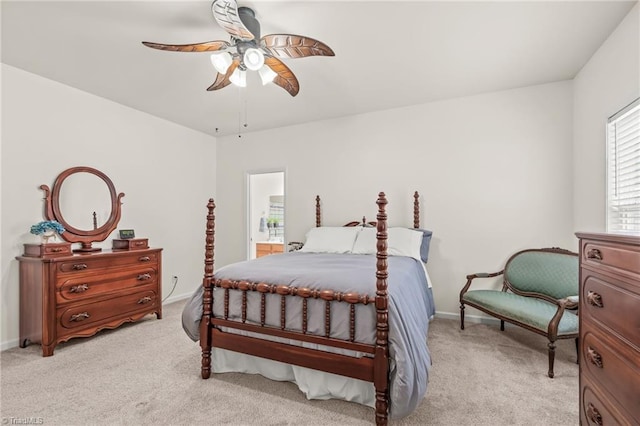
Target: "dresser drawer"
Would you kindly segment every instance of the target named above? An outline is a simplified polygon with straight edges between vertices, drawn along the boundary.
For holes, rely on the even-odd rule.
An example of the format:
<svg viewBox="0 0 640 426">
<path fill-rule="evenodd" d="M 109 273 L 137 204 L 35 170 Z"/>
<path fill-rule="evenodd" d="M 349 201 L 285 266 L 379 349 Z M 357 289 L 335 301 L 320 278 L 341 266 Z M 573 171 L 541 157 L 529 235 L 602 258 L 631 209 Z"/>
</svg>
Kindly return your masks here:
<svg viewBox="0 0 640 426">
<path fill-rule="evenodd" d="M 611 278 L 607 278 L 587 270 L 583 270 L 583 282 L 580 296 L 581 300 L 580 315 L 594 322 L 615 332 L 640 349 L 640 294 L 628 290 Z"/>
<path fill-rule="evenodd" d="M 72 254 L 71 247 L 71 243 L 51 243 L 47 244 L 24 244 L 24 256 L 33 257 L 67 256 Z"/>
<path fill-rule="evenodd" d="M 58 265 L 58 273 L 59 277 L 68 274 L 77 274 L 83 272 L 92 273 L 99 269 L 116 268 L 121 268 L 129 266 L 152 265 L 157 265 L 159 256 L 155 253 L 143 253 L 131 255 L 129 252 L 126 256 L 112 256 L 92 257 L 88 255 L 85 257 L 80 256 L 72 260 L 61 262 Z"/>
<path fill-rule="evenodd" d="M 624 415 L 620 413 L 619 408 L 616 404 L 612 402 L 605 396 L 586 378 L 582 380 L 580 400 L 580 422 L 581 426 L 612 426 L 623 425 L 625 426 L 633 424 L 626 420 Z"/>
<path fill-rule="evenodd" d="M 66 330 L 78 328 L 84 328 L 90 325 L 115 318 L 124 314 L 133 313 L 137 311 L 142 311 L 157 304 L 157 293 L 152 290 L 148 290 L 113 298 L 109 300 L 105 301 L 82 304 L 59 309 L 59 316 L 58 328 L 60 334 L 64 334 Z"/>
<path fill-rule="evenodd" d="M 582 250 L 582 261 L 583 265 L 632 277 L 637 282 L 640 277 L 640 246 L 622 245 L 597 241 L 584 240 Z"/>
<path fill-rule="evenodd" d="M 85 299 L 132 287 L 154 283 L 157 281 L 158 273 L 155 268 L 141 268 L 134 270 L 125 270 L 113 272 L 107 274 L 83 276 L 73 276 L 63 280 L 59 280 L 57 284 L 56 299 L 58 303 L 62 303 Z"/>
<path fill-rule="evenodd" d="M 582 326 L 587 330 L 583 335 L 581 343 L 581 365 L 583 374 L 587 375 L 591 381 L 607 391 L 610 395 L 616 395 L 617 402 L 636 419 L 640 420 L 640 353 L 629 346 L 616 339 L 607 336 L 596 327 L 584 321 Z"/>
</svg>

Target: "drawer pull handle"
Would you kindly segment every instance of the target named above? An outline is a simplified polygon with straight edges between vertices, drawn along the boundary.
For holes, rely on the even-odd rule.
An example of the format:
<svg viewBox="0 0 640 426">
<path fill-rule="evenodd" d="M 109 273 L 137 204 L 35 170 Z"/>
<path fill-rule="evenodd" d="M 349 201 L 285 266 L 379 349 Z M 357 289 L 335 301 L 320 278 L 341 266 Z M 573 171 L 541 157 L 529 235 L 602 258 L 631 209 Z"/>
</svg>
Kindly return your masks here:
<svg viewBox="0 0 640 426">
<path fill-rule="evenodd" d="M 587 253 L 587 257 L 588 259 L 599 260 L 599 261 L 603 260 L 602 252 L 598 249 L 589 249 Z"/>
<path fill-rule="evenodd" d="M 144 241 L 140 241 L 132 243 L 136 246 L 144 245 L 145 244 Z"/>
<path fill-rule="evenodd" d="M 602 297 L 601 295 L 592 291 L 589 291 L 587 295 L 587 300 L 589 304 L 595 307 L 603 308 L 603 304 Z"/>
<path fill-rule="evenodd" d="M 602 357 L 597 351 L 590 347 L 588 347 L 587 350 L 587 356 L 590 362 L 599 368 L 603 368 L 603 364 Z"/>
<path fill-rule="evenodd" d="M 61 248 L 57 247 L 59 248 L 53 248 L 52 247 L 51 252 L 60 252 L 64 250 L 65 249 Z"/>
<path fill-rule="evenodd" d="M 82 293 L 88 290 L 89 288 L 90 287 L 86 284 L 79 284 L 81 285 L 76 285 L 71 287 L 69 290 L 70 293 Z"/>
<path fill-rule="evenodd" d="M 144 262 L 149 262 L 151 260 L 149 256 L 143 256 L 139 258 L 139 261 Z"/>
<path fill-rule="evenodd" d="M 137 303 L 140 304 L 144 304 L 148 303 L 152 301 L 152 298 L 148 296 L 142 297 L 144 298 L 139 299 Z"/>
<path fill-rule="evenodd" d="M 151 279 L 151 275 L 148 273 L 144 273 L 146 274 L 142 274 L 138 275 L 137 279 L 143 281 L 143 280 L 147 280 Z"/>
<path fill-rule="evenodd" d="M 90 318 L 90 316 L 88 312 L 83 312 L 81 313 L 72 315 L 70 319 L 71 322 L 77 322 L 82 321 L 86 319 Z"/>
<path fill-rule="evenodd" d="M 596 409 L 592 403 L 589 403 L 587 407 L 587 416 L 591 422 L 601 426 L 603 425 L 603 422 L 602 417 L 598 410 Z"/>
<path fill-rule="evenodd" d="M 74 264 L 72 267 L 73 270 L 82 270 L 87 269 L 88 266 L 86 264 L 82 263 L 83 264 Z"/>
</svg>

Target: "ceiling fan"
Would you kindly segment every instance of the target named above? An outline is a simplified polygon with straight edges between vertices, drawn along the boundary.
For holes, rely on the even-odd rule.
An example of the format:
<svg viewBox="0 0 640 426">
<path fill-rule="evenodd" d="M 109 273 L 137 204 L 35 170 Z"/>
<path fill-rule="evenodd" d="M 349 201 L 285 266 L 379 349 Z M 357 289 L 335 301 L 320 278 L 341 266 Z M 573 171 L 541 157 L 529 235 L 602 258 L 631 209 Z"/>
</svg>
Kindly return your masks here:
<svg viewBox="0 0 640 426">
<path fill-rule="evenodd" d="M 223 88 L 232 83 L 242 87 L 246 86 L 246 70 L 258 71 L 263 85 L 272 82 L 286 90 L 292 96 L 296 96 L 300 88 L 298 80 L 293 73 L 279 58 L 298 58 L 312 56 L 335 56 L 333 50 L 323 42 L 309 37 L 291 34 L 271 34 L 260 37 L 260 25 L 253 10 L 247 7 L 238 7 L 235 0 L 214 0 L 211 6 L 214 18 L 221 27 L 231 35 L 231 42 L 219 40 L 183 45 L 164 44 L 142 41 L 145 46 L 161 50 L 187 52 L 214 52 L 211 56 L 212 63 L 217 72 L 215 82 L 206 89 L 211 91 Z"/>
</svg>

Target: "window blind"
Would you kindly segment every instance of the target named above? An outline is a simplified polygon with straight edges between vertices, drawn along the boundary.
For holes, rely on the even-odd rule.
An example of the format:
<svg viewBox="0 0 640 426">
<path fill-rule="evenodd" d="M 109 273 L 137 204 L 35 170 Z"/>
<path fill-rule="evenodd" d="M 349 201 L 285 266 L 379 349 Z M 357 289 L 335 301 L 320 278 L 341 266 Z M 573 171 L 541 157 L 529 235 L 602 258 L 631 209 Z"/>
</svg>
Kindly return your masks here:
<svg viewBox="0 0 640 426">
<path fill-rule="evenodd" d="M 640 232 L 640 98 L 609 118 L 607 125 L 607 232 Z"/>
</svg>

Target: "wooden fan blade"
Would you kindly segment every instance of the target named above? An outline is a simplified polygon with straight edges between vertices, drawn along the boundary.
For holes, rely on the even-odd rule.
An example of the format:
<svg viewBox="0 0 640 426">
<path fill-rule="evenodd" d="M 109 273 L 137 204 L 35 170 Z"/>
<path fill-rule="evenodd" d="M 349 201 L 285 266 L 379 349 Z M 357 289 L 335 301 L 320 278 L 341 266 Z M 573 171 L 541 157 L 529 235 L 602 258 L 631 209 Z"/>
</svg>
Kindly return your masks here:
<svg viewBox="0 0 640 426">
<path fill-rule="evenodd" d="M 239 17 L 237 4 L 235 0 L 215 0 L 212 5 L 213 16 L 220 26 L 232 36 L 245 41 L 249 41 L 255 38 L 253 34 L 248 30 Z"/>
<path fill-rule="evenodd" d="M 309 37 L 290 34 L 269 34 L 261 38 L 260 42 L 261 46 L 269 53 L 274 56 L 288 58 L 297 58 L 311 56 L 335 56 L 333 50 L 328 46 L 322 42 Z"/>
<path fill-rule="evenodd" d="M 274 57 L 265 57 L 265 64 L 274 71 L 278 75 L 274 78 L 273 83 L 283 88 L 293 96 L 295 97 L 298 93 L 300 88 L 298 80 L 290 69 L 280 60 Z"/>
<path fill-rule="evenodd" d="M 231 83 L 229 79 L 231 75 L 240 64 L 239 60 L 234 60 L 230 66 L 225 74 L 217 73 L 216 79 L 212 85 L 207 88 L 207 91 L 219 90 L 227 86 Z"/>
<path fill-rule="evenodd" d="M 225 41 L 212 41 L 200 43 L 193 44 L 177 45 L 161 44 L 157 43 L 143 41 L 142 44 L 148 47 L 156 49 L 170 51 L 193 52 L 199 52 L 216 51 L 224 49 L 230 46 L 230 43 Z"/>
</svg>

